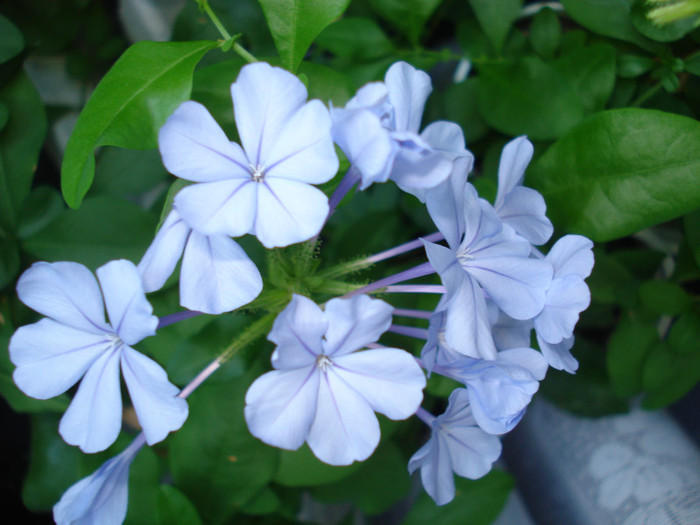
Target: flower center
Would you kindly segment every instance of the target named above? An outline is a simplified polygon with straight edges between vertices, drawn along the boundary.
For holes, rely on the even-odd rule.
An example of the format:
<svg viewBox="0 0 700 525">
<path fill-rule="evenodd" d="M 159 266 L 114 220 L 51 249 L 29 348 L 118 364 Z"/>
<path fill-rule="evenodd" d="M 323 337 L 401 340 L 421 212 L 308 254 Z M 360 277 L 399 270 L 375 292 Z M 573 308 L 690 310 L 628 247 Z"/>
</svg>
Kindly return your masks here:
<svg viewBox="0 0 700 525">
<path fill-rule="evenodd" d="M 251 178 L 254 182 L 259 183 L 264 181 L 265 175 L 265 171 L 264 166 L 258 165 L 254 166 L 250 165 L 251 174 Z"/>
<path fill-rule="evenodd" d="M 459 251 L 456 256 L 458 261 L 460 265 L 465 266 L 474 259 L 474 255 L 473 257 L 469 252 L 468 249 L 464 249 Z"/>
<path fill-rule="evenodd" d="M 325 355 L 321 354 L 317 356 L 316 360 L 316 364 L 320 369 L 323 373 L 326 371 L 328 367 L 333 366 L 333 362 Z"/>
</svg>

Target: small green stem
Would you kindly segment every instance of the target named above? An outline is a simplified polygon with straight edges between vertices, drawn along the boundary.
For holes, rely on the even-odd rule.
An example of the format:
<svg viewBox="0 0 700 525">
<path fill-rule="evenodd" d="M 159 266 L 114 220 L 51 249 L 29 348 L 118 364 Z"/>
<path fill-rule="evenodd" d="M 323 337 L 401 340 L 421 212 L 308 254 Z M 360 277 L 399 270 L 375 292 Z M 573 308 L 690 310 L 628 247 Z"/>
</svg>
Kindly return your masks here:
<svg viewBox="0 0 700 525">
<path fill-rule="evenodd" d="M 333 279 L 353 273 L 372 267 L 373 263 L 369 261 L 367 257 L 363 257 L 363 258 L 341 263 L 321 271 L 317 273 L 317 276 L 326 279 Z"/>
<path fill-rule="evenodd" d="M 270 313 L 259 319 L 244 329 L 238 336 L 220 355 L 218 359 L 219 363 L 224 363 L 236 354 L 241 349 L 268 333 L 273 324 L 275 318 L 277 313 Z"/>
<path fill-rule="evenodd" d="M 630 104 L 630 107 L 638 107 L 658 92 L 662 87 L 661 83 L 659 82 L 653 86 L 642 94 Z"/>
<path fill-rule="evenodd" d="M 223 38 L 224 43 L 229 41 L 233 38 L 220 21 L 209 5 L 208 0 L 195 0 L 199 5 L 201 10 L 205 12 L 217 29 Z M 255 56 L 249 52 L 239 44 L 234 41 L 231 48 L 249 63 L 253 63 L 258 61 Z"/>
<path fill-rule="evenodd" d="M 258 61 L 254 55 L 253 55 L 236 42 L 234 42 L 232 48 L 238 54 L 245 60 L 249 63 L 254 63 Z"/>
</svg>

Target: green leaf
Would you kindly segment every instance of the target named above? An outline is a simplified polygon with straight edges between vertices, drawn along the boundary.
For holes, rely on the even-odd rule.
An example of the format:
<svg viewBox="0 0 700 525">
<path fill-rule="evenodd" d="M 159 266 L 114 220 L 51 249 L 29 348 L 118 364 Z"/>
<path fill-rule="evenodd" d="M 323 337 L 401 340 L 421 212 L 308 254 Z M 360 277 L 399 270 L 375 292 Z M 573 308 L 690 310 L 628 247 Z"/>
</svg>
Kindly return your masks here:
<svg viewBox="0 0 700 525">
<path fill-rule="evenodd" d="M 0 290 L 11 283 L 12 283 L 20 268 L 20 261 L 19 246 L 16 240 L 10 237 L 4 238 L 0 237 Z"/>
<path fill-rule="evenodd" d="M 623 399 L 634 396 L 642 390 L 642 375 L 648 355 L 654 345 L 658 344 L 659 337 L 653 325 L 625 320 L 618 325 L 608 342 L 606 356 L 608 373 L 616 394 Z"/>
<path fill-rule="evenodd" d="M 180 103 L 189 98 L 191 90 L 193 69 L 204 54 L 217 44 L 209 41 L 189 42 L 151 42 L 143 41 L 132 45 L 118 60 L 97 86 L 79 117 L 74 130 L 67 144 L 61 169 L 61 186 L 65 200 L 73 209 L 80 205 L 94 178 L 94 149 L 101 145 L 112 145 L 134 149 L 151 149 L 156 147 L 158 130 Z"/>
<path fill-rule="evenodd" d="M 361 464 L 356 462 L 349 466 L 337 467 L 326 464 L 317 459 L 306 445 L 296 451 L 281 450 L 278 470 L 273 481 L 282 485 L 290 487 L 314 486 L 337 481 L 349 475 L 358 469 Z"/>
<path fill-rule="evenodd" d="M 657 280 L 652 280 L 644 282 L 640 285 L 639 292 L 641 303 L 647 307 L 650 311 L 660 315 L 678 315 L 690 307 L 692 303 L 692 299 L 681 287 L 676 284 Z"/>
<path fill-rule="evenodd" d="M 479 65 L 478 103 L 483 117 L 490 126 L 507 135 L 514 136 L 525 134 L 532 140 L 550 140 L 558 138 L 576 125 L 584 117 L 584 108 L 575 93 L 561 75 L 554 68 L 535 57 L 523 57 L 516 62 L 488 62 Z"/>
<path fill-rule="evenodd" d="M 440 4 L 442 0 L 367 0 L 371 7 L 376 11 L 378 15 L 397 28 L 399 32 L 406 36 L 412 45 L 417 45 L 424 30 L 425 25 L 435 10 Z"/>
<path fill-rule="evenodd" d="M 497 470 L 493 470 L 483 478 L 476 480 L 471 480 L 455 476 L 455 482 L 456 492 L 454 500 L 445 506 L 437 506 L 427 493 L 422 492 L 401 525 L 423 525 L 431 523 L 442 525 L 489 525 L 494 521 L 501 511 L 514 485 L 514 480 L 509 474 Z"/>
<path fill-rule="evenodd" d="M 684 218 L 684 229 L 687 241 L 689 246 L 692 251 L 696 263 L 700 268 L 700 208 L 688 214 Z"/>
<path fill-rule="evenodd" d="M 41 186 L 32 190 L 19 213 L 18 220 L 18 225 L 16 233 L 19 239 L 25 239 L 37 233 L 54 221 L 65 209 L 65 205 L 59 192 L 52 187 L 46 186 Z"/>
<path fill-rule="evenodd" d="M 0 134 L 0 229 L 14 231 L 19 211 L 30 190 L 37 161 L 46 133 L 46 117 L 43 105 L 36 90 L 26 74 L 19 73 L 0 89 L 0 102 L 9 109 L 9 120 Z"/>
<path fill-rule="evenodd" d="M 79 262 L 93 269 L 111 260 L 122 258 L 137 261 L 141 258 L 152 239 L 157 221 L 156 216 L 127 201 L 111 196 L 98 196 L 87 199 L 79 210 L 66 210 L 47 227 L 26 239 L 22 244 L 24 250 L 41 260 L 52 261 L 69 260 Z"/>
<path fill-rule="evenodd" d="M 614 89 L 616 77 L 615 50 L 610 44 L 597 44 L 573 51 L 561 57 L 553 63 L 554 68 L 559 72 L 576 94 L 586 114 L 603 110 Z"/>
<path fill-rule="evenodd" d="M 477 91 L 480 80 L 476 77 L 469 77 L 464 82 L 457 84 L 451 84 L 437 99 L 443 103 L 442 113 L 447 119 L 458 123 L 462 127 L 467 145 L 485 136 L 489 129 L 486 123 L 479 112 L 477 100 Z"/>
<path fill-rule="evenodd" d="M 140 150 L 126 149 L 108 146 L 101 151 L 96 166 L 96 178 L 92 193 L 102 193 L 121 196 L 130 200 L 140 201 L 145 206 L 150 205 L 157 197 L 165 192 L 167 187 L 164 182 L 171 182 L 171 177 L 164 167 L 158 150 Z"/>
<path fill-rule="evenodd" d="M 146 446 L 139 450 L 129 469 L 129 483 L 127 514 L 123 524 L 127 525 L 156 524 L 159 516 L 158 511 L 159 467 L 157 456 L 151 448 Z M 174 524 L 178 522 L 168 522 Z"/>
<path fill-rule="evenodd" d="M 259 0 L 265 15 L 283 66 L 290 71 L 295 72 L 311 44 L 320 33 L 335 20 L 343 14 L 351 0 Z"/>
<path fill-rule="evenodd" d="M 395 46 L 377 23 L 370 19 L 357 17 L 345 17 L 330 25 L 322 32 L 316 40 L 317 46 L 332 53 L 337 57 L 353 61 L 364 61 L 377 59 L 395 52 Z"/>
<path fill-rule="evenodd" d="M 205 105 L 215 119 L 222 127 L 232 141 L 238 137 L 234 117 L 230 87 L 237 77 L 240 70 L 246 62 L 242 59 L 236 58 L 198 69 L 195 73 L 192 94 L 192 99 Z"/>
<path fill-rule="evenodd" d="M 24 39 L 22 34 L 14 24 L 4 16 L 0 15 L 0 64 L 6 62 L 20 53 L 24 47 Z"/>
<path fill-rule="evenodd" d="M 612 304 L 621 305 L 630 308 L 634 305 L 637 293 L 637 285 L 635 279 L 626 266 L 622 264 L 614 257 L 596 248 L 594 252 L 595 260 L 593 271 L 588 280 L 588 284 L 591 291 L 593 301 L 605 304 Z"/>
<path fill-rule="evenodd" d="M 302 62 L 299 68 L 299 73 L 307 76 L 308 80 L 308 99 L 320 99 L 327 107 L 330 102 L 337 107 L 342 107 L 352 96 L 354 92 L 353 86 L 349 78 L 341 73 L 324 65 L 310 62 Z"/>
<path fill-rule="evenodd" d="M 664 407 L 679 399 L 694 387 L 700 379 L 700 353 L 695 353 L 688 355 L 679 355 L 672 352 L 666 344 L 658 344 L 652 349 L 644 367 L 643 376 L 643 385 L 647 394 L 642 403 L 643 408 L 656 409 Z"/>
<path fill-rule="evenodd" d="M 663 49 L 660 45 L 645 38 L 636 30 L 631 20 L 631 9 L 633 0 L 562 0 L 566 13 L 574 20 L 582 26 L 598 34 L 630 42 L 648 51 L 657 52 Z"/>
<path fill-rule="evenodd" d="M 241 510 L 242 514 L 257 515 L 261 515 L 270 514 L 277 511 L 280 507 L 282 503 L 280 499 L 274 491 L 268 487 L 263 487 L 260 492 L 253 497 Z"/>
<path fill-rule="evenodd" d="M 648 38 L 660 42 L 672 42 L 680 39 L 693 30 L 696 24 L 694 17 L 688 17 L 666 24 L 658 24 L 649 19 L 647 13 L 656 7 L 653 3 L 646 0 L 634 0 L 631 13 L 631 20 L 636 30 Z"/>
<path fill-rule="evenodd" d="M 531 24 L 529 37 L 532 48 L 543 58 L 551 58 L 554 54 L 558 47 L 561 35 L 561 27 L 558 16 L 551 8 L 544 8 L 535 16 Z"/>
<path fill-rule="evenodd" d="M 529 170 L 529 183 L 544 195 L 548 208 L 548 214 L 554 223 L 567 231 L 584 234 L 596 241 L 608 241 L 674 218 L 700 207 L 700 186 L 697 182 L 697 174 L 700 167 L 700 123 L 689 118 L 653 110 L 635 109 L 620 109 L 601 112 L 588 119 L 554 144 Z"/>
<path fill-rule="evenodd" d="M 202 522 L 194 506 L 184 494 L 174 487 L 169 485 L 160 485 L 157 496 L 158 510 L 158 521 L 159 525 L 201 525 Z"/>
<path fill-rule="evenodd" d="M 351 502 L 364 512 L 371 515 L 381 513 L 406 495 L 410 488 L 410 478 L 406 468 L 406 460 L 401 454 L 397 446 L 390 442 L 380 446 L 369 459 L 365 461 L 357 471 L 342 480 L 315 488 L 312 492 L 313 496 L 320 501 L 326 503 Z"/>
<path fill-rule="evenodd" d="M 655 66 L 656 62 L 651 57 L 629 54 L 618 56 L 617 63 L 617 74 L 623 78 L 635 78 L 645 73 Z"/>
<path fill-rule="evenodd" d="M 223 523 L 235 512 L 257 495 L 260 490 L 272 480 L 277 467 L 278 450 L 268 446 L 250 435 L 243 414 L 245 392 L 250 382 L 240 379 L 234 382 L 202 385 L 189 399 L 190 411 L 187 423 L 170 438 L 170 449 L 169 460 L 175 484 L 196 506 L 203 521 L 208 524 Z"/>
<path fill-rule="evenodd" d="M 519 16 L 523 1 L 521 0 L 468 0 L 481 27 L 491 42 L 498 54 L 504 43 L 513 23 Z"/>
</svg>

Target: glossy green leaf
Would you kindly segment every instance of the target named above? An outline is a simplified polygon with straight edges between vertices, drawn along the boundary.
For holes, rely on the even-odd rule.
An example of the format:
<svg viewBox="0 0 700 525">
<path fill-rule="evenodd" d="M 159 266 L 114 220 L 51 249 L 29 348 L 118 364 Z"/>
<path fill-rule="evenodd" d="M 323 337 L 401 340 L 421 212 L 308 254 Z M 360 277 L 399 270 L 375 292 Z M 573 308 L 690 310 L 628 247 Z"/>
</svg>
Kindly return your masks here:
<svg viewBox="0 0 700 525">
<path fill-rule="evenodd" d="M 629 54 L 618 56 L 617 61 L 617 74 L 623 78 L 635 78 L 645 73 L 655 66 L 656 62 L 651 57 Z"/>
<path fill-rule="evenodd" d="M 0 64 L 4 63 L 19 54 L 24 49 L 24 37 L 17 27 L 9 20 L 0 14 Z"/>
<path fill-rule="evenodd" d="M 437 506 L 427 493 L 422 492 L 401 525 L 423 525 L 427 524 L 452 525 L 489 525 L 494 521 L 501 511 L 514 485 L 514 480 L 509 474 L 498 470 L 494 470 L 480 480 L 471 480 L 455 476 L 455 482 L 456 492 L 455 497 L 449 504 L 442 506 Z"/>
<path fill-rule="evenodd" d="M 242 514 L 257 515 L 261 515 L 270 514 L 277 511 L 280 507 L 282 503 L 280 499 L 274 491 L 268 487 L 263 487 L 241 510 Z"/>
<path fill-rule="evenodd" d="M 343 14 L 351 0 L 259 0 L 264 12 L 283 66 L 294 73 L 313 41 L 326 27 Z"/>
<path fill-rule="evenodd" d="M 0 229 L 14 231 L 20 208 L 30 191 L 38 157 L 46 134 L 46 117 L 43 105 L 36 90 L 26 74 L 20 73 L 0 88 L 0 102 L 9 109 L 9 120 L 0 134 Z"/>
<path fill-rule="evenodd" d="M 700 354 L 700 316 L 691 311 L 687 311 L 678 317 L 674 322 L 669 332 L 667 343 L 671 351 L 679 355 L 685 355 Z"/>
<path fill-rule="evenodd" d="M 51 261 L 71 260 L 82 263 L 93 269 L 111 260 L 123 258 L 138 262 L 151 242 L 157 221 L 156 216 L 129 202 L 116 197 L 99 196 L 87 199 L 79 210 L 66 210 L 48 226 L 25 240 L 22 244 L 23 249 L 40 260 Z"/>
<path fill-rule="evenodd" d="M 672 42 L 680 39 L 693 30 L 695 26 L 695 21 L 694 17 L 686 17 L 670 23 L 662 24 L 658 24 L 647 17 L 648 13 L 657 6 L 646 0 L 634 0 L 631 12 L 631 20 L 636 30 L 646 37 L 659 42 Z"/>
<path fill-rule="evenodd" d="M 308 99 L 319 99 L 327 106 L 331 103 L 337 107 L 342 107 L 352 96 L 354 92 L 353 86 L 349 78 L 341 73 L 325 65 L 309 62 L 302 62 L 298 70 L 300 74 L 305 74 L 308 79 Z"/>
<path fill-rule="evenodd" d="M 507 135 L 514 136 L 525 134 L 532 140 L 550 140 L 558 138 L 579 123 L 584 115 L 584 108 L 574 91 L 557 70 L 535 57 L 524 57 L 515 62 L 490 62 L 479 65 L 478 101 L 482 116 L 490 126 Z"/>
<path fill-rule="evenodd" d="M 519 16 L 523 1 L 521 0 L 468 0 L 481 27 L 491 42 L 497 52 L 500 52 L 513 23 Z"/>
<path fill-rule="evenodd" d="M 621 109 L 601 112 L 586 120 L 552 146 L 529 170 L 528 182 L 543 194 L 548 206 L 548 213 L 555 225 L 568 231 L 584 234 L 596 241 L 612 240 L 682 215 L 700 206 L 700 186 L 697 175 L 700 165 L 700 123 L 692 119 L 659 111 L 638 109 Z"/>
<path fill-rule="evenodd" d="M 608 342 L 606 356 L 608 373 L 613 387 L 617 395 L 623 399 L 634 396 L 642 390 L 642 376 L 646 360 L 651 350 L 659 341 L 659 337 L 653 325 L 625 320 L 616 328 Z"/>
<path fill-rule="evenodd" d="M 641 303 L 654 313 L 661 315 L 678 315 L 690 307 L 692 303 L 692 299 L 689 294 L 676 284 L 657 280 L 645 281 L 640 285 L 639 292 Z"/>
<path fill-rule="evenodd" d="M 405 35 L 412 44 L 416 45 L 419 41 L 428 20 L 440 4 L 442 0 L 368 0 L 369 5 L 376 11 L 378 15 Z"/>
<path fill-rule="evenodd" d="M 202 522 L 194 506 L 184 494 L 174 487 L 169 485 L 160 485 L 157 495 L 158 521 L 158 525 L 201 525 Z"/>
<path fill-rule="evenodd" d="M 288 487 L 314 486 L 337 481 L 356 471 L 361 464 L 356 462 L 349 466 L 341 467 L 336 467 L 323 463 L 314 456 L 309 447 L 305 445 L 297 451 L 281 451 L 278 469 L 274 479 L 275 482 Z"/>
<path fill-rule="evenodd" d="M 54 221 L 65 209 L 65 205 L 59 192 L 51 186 L 39 186 L 33 190 L 25 201 L 18 217 L 18 224 L 16 234 L 19 239 L 25 239 L 37 233 Z"/>
<path fill-rule="evenodd" d="M 189 98 L 191 90 L 193 69 L 202 56 L 217 44 L 208 41 L 190 42 L 151 42 L 143 41 L 133 45 L 123 54 L 97 86 L 79 117 L 74 130 L 67 144 L 61 169 L 61 187 L 66 202 L 72 207 L 78 207 L 93 181 L 95 160 L 93 153 L 96 146 L 111 145 L 135 149 L 150 149 L 156 147 L 158 130 L 180 103 Z"/>
<path fill-rule="evenodd" d="M 552 64 L 555 69 L 566 81 L 576 95 L 586 114 L 602 110 L 605 106 L 613 91 L 616 79 L 615 49 L 610 44 L 595 44 L 571 52 L 561 57 Z"/>
<path fill-rule="evenodd" d="M 96 177 L 93 189 L 93 194 L 98 193 L 117 195 L 139 203 L 150 208 L 153 201 L 164 194 L 167 189 L 167 184 L 173 180 L 164 167 L 158 149 L 138 150 L 113 147 L 105 147 L 101 152 L 96 165 Z"/>
<path fill-rule="evenodd" d="M 671 351 L 667 344 L 658 344 L 652 349 L 644 367 L 643 376 L 643 386 L 646 391 L 646 395 L 642 402 L 643 407 L 649 409 L 656 409 L 664 407 L 679 399 L 694 387 L 700 379 L 700 353 L 695 353 L 688 355 L 678 355 Z"/>
<path fill-rule="evenodd" d="M 203 521 L 208 524 L 222 523 L 249 501 L 266 485 L 272 480 L 277 467 L 278 450 L 263 443 L 249 434 L 243 414 L 244 398 L 249 381 L 241 379 L 234 382 L 202 385 L 189 399 L 190 411 L 187 423 L 170 438 L 170 448 L 169 461 L 176 487 L 180 490 L 195 504 Z"/>
<path fill-rule="evenodd" d="M 535 16 L 530 27 L 530 32 L 529 37 L 531 46 L 538 54 L 544 58 L 551 58 L 554 54 L 558 47 L 561 35 L 561 28 L 558 16 L 551 8 L 544 8 Z"/>
<path fill-rule="evenodd" d="M 630 42 L 644 49 L 651 51 L 658 51 L 660 46 L 641 35 L 635 28 L 631 20 L 631 9 L 634 0 L 562 0 L 566 13 L 574 20 L 582 26 L 598 34 Z"/>
<path fill-rule="evenodd" d="M 395 47 L 379 25 L 369 18 L 351 17 L 344 17 L 326 28 L 315 41 L 317 46 L 332 53 L 337 57 L 349 60 L 373 60 L 388 55 L 394 51 Z"/>
</svg>

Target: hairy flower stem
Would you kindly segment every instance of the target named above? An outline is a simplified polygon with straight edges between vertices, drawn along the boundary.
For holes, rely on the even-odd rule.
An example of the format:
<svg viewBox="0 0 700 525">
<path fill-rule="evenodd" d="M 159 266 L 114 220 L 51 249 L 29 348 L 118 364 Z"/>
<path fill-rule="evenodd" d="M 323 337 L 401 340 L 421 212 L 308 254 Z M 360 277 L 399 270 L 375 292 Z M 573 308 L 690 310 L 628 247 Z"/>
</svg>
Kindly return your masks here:
<svg viewBox="0 0 700 525">
<path fill-rule="evenodd" d="M 388 330 L 390 332 L 407 336 L 423 340 L 428 340 L 428 330 L 420 328 L 397 325 L 392 324 Z"/>
<path fill-rule="evenodd" d="M 395 247 L 371 256 L 367 258 L 367 261 L 372 264 L 397 256 L 415 249 L 423 247 L 423 240 L 432 242 L 436 242 L 444 239 L 443 233 L 437 232 Z"/>
<path fill-rule="evenodd" d="M 434 269 L 430 263 L 426 262 L 409 269 L 371 283 L 346 294 L 343 298 L 349 298 L 361 294 L 370 292 L 387 287 L 387 286 L 435 273 Z"/>
</svg>

